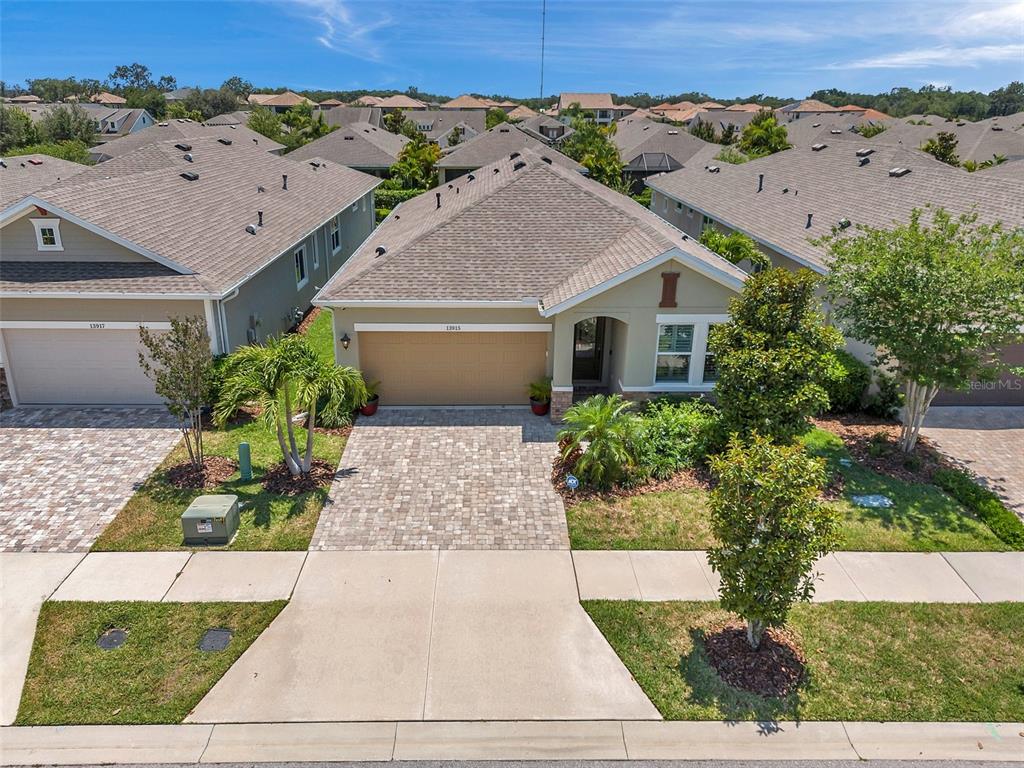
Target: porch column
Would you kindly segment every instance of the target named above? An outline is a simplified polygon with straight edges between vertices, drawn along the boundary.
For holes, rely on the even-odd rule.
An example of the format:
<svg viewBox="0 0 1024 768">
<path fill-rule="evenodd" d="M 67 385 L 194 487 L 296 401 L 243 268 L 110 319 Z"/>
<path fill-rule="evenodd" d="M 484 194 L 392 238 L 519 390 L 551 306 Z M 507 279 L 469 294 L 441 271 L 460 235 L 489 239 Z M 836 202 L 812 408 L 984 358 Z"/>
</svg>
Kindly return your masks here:
<svg viewBox="0 0 1024 768">
<path fill-rule="evenodd" d="M 573 364 L 574 322 L 569 318 L 557 315 L 554 319 L 553 339 L 552 394 L 550 417 L 553 422 L 559 422 L 568 408 L 572 405 L 573 393 L 573 383 L 572 378 Z"/>
</svg>

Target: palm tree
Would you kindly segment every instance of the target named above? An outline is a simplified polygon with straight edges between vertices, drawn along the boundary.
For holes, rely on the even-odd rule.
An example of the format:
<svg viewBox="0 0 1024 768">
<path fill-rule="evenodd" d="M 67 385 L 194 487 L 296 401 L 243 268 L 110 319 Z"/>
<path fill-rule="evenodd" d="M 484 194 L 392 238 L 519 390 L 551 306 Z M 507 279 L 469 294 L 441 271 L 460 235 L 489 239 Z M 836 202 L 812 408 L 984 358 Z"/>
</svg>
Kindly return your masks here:
<svg viewBox="0 0 1024 768">
<path fill-rule="evenodd" d="M 629 412 L 634 404 L 615 394 L 610 396 L 596 395 L 574 405 L 565 412 L 564 419 L 567 426 L 558 433 L 559 440 L 564 441 L 563 458 L 582 451 L 574 469 L 582 479 L 599 488 L 607 488 L 623 477 L 625 471 L 632 461 L 630 443 L 635 433 L 636 420 Z"/>
<path fill-rule="evenodd" d="M 293 476 L 308 473 L 312 464 L 313 438 L 318 410 L 335 423 L 344 422 L 353 409 L 365 403 L 367 398 L 366 387 L 360 372 L 352 368 L 336 366 L 322 359 L 310 346 L 305 336 L 292 334 L 279 338 L 271 338 L 263 345 L 257 344 L 241 347 L 227 358 L 220 396 L 214 410 L 215 421 L 221 426 L 244 405 L 253 404 L 259 408 L 261 418 L 267 428 L 275 431 L 285 464 Z M 305 450 L 300 453 L 293 423 L 295 412 L 308 412 Z"/>
<path fill-rule="evenodd" d="M 768 110 L 763 110 L 744 128 L 740 142 L 739 147 L 742 152 L 755 157 L 769 155 L 789 148 L 787 128 L 779 124 L 773 114 Z"/>
</svg>

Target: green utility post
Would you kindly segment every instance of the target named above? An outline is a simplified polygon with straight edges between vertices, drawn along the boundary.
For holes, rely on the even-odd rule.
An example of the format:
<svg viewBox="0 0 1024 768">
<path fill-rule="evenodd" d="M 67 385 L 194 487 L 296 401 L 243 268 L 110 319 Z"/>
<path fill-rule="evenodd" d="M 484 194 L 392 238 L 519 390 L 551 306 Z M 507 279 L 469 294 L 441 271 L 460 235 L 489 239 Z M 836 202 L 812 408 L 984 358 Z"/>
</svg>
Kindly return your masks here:
<svg viewBox="0 0 1024 768">
<path fill-rule="evenodd" d="M 247 481 L 252 479 L 252 472 L 250 446 L 247 442 L 241 442 L 238 447 L 240 480 Z"/>
</svg>

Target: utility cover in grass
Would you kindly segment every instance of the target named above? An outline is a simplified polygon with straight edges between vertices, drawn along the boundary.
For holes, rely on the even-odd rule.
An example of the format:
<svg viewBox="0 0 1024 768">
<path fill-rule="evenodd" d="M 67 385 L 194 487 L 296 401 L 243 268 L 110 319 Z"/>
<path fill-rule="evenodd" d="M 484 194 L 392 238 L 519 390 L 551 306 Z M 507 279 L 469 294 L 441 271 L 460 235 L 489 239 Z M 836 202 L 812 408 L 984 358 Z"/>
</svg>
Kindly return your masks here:
<svg viewBox="0 0 1024 768">
<path fill-rule="evenodd" d="M 893 500 L 887 496 L 880 494 L 867 494 L 865 495 L 855 495 L 851 496 L 851 501 L 857 506 L 867 508 L 890 508 L 894 506 Z"/>
<path fill-rule="evenodd" d="M 233 634 L 230 629 L 216 628 L 211 628 L 204 633 L 199 644 L 199 650 L 207 653 L 224 651 L 227 648 L 231 641 Z"/>
<path fill-rule="evenodd" d="M 127 634 L 125 630 L 116 628 L 110 628 L 105 631 L 97 638 L 96 643 L 98 647 L 104 650 L 113 650 L 123 646 L 127 638 Z"/>
<path fill-rule="evenodd" d="M 16 725 L 180 723 L 284 607 L 285 601 L 244 603 L 66 602 L 45 602 L 41 609 Z M 231 631 L 230 642 L 219 652 L 200 651 L 201 642 L 209 628 Z M 125 631 L 128 640 L 117 650 L 102 650 L 96 640 L 110 627 Z"/>
</svg>

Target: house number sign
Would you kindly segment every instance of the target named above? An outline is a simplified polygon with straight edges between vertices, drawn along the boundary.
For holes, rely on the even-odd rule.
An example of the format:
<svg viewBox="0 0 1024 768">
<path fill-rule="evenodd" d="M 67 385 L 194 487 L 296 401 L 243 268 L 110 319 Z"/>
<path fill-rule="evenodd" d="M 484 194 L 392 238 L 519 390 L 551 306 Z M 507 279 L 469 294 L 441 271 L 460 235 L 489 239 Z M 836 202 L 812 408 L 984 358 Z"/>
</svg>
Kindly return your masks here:
<svg viewBox="0 0 1024 768">
<path fill-rule="evenodd" d="M 448 324 L 444 326 L 446 331 L 461 331 L 462 329 L 461 325 L 455 324 Z"/>
</svg>

